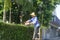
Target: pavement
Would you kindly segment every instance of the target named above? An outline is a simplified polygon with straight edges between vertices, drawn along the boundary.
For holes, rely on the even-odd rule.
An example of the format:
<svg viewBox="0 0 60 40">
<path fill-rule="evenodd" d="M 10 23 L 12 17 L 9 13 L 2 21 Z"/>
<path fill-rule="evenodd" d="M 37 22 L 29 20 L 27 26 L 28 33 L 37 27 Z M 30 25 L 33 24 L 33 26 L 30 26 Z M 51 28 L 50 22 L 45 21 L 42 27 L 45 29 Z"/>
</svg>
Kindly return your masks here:
<svg viewBox="0 0 60 40">
<path fill-rule="evenodd" d="M 56 38 L 45 39 L 43 40 L 60 40 L 60 37 L 54 37 Z"/>
<path fill-rule="evenodd" d="M 52 38 L 49 40 L 60 40 L 60 37 L 54 37 L 56 38 Z"/>
</svg>

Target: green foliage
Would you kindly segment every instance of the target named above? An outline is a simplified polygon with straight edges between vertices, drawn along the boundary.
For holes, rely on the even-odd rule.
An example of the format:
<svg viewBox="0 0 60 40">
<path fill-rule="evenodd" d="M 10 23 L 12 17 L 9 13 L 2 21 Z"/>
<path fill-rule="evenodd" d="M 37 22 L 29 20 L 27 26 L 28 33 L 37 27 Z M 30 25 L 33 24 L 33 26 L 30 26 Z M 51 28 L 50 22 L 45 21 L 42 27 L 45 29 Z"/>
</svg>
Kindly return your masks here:
<svg viewBox="0 0 60 40">
<path fill-rule="evenodd" d="M 41 24 L 45 26 L 49 26 L 49 23 L 52 17 L 52 13 L 55 8 L 55 5 L 59 3 L 57 2 L 60 0 L 31 0 L 30 2 L 27 0 L 20 0 L 16 1 L 18 4 L 22 5 L 22 11 L 29 11 L 30 12 L 35 11 L 37 15 L 39 18 Z M 40 13 L 37 12 L 40 11 Z M 25 14 L 25 13 L 24 12 L 24 14 Z M 26 15 L 27 15 L 27 14 L 26 13 Z"/>
<path fill-rule="evenodd" d="M 0 0 L 0 19 L 2 19 L 3 7 L 3 0 Z"/>
<path fill-rule="evenodd" d="M 52 13 L 55 8 L 55 5 L 58 4 L 58 0 L 38 0 L 37 2 L 38 6 L 38 10 L 41 12 L 38 14 L 39 18 L 40 21 L 43 26 L 49 26 L 49 23 L 52 17 Z"/>
<path fill-rule="evenodd" d="M 35 11 L 35 7 L 33 5 L 33 0 L 17 0 L 19 1 L 16 0 L 16 3 L 22 5 L 22 11 L 26 12 L 27 11 L 31 12 L 34 11 Z"/>
<path fill-rule="evenodd" d="M 0 0 L 0 15 L 3 11 L 3 4 L 2 0 Z"/>
<path fill-rule="evenodd" d="M 0 23 L 0 40 L 32 40 L 33 28 L 33 27 L 19 26 L 21 25 L 10 24 Z"/>
<path fill-rule="evenodd" d="M 0 0 L 0 4 L 1 3 L 5 0 Z"/>
<path fill-rule="evenodd" d="M 24 15 L 23 20 L 24 21 L 26 21 L 29 17 L 30 19 L 30 15 L 29 15 L 32 11 L 36 12 L 36 13 L 39 18 L 40 23 L 45 26 L 48 26 L 50 21 L 52 17 L 52 13 L 55 8 L 55 5 L 59 3 L 60 1 L 58 0 L 14 0 L 12 4 L 10 3 L 13 1 L 9 0 L 4 0 L 4 7 L 7 11 L 8 10 L 7 13 L 8 12 L 9 14 L 9 11 L 8 9 L 10 8 L 11 6 L 12 10 L 12 22 L 20 23 L 19 22 L 19 18 L 20 20 L 19 15 L 22 14 Z M 23 11 L 23 13 L 20 12 Z M 0 12 L 1 12 L 1 11 L 0 10 Z M 39 12 L 41 13 L 38 13 Z M 9 15 L 8 16 L 9 18 Z M 27 17 L 27 18 L 26 19 L 26 17 Z"/>
<path fill-rule="evenodd" d="M 8 10 L 12 5 L 11 4 L 11 0 L 4 0 L 4 9 L 8 11 Z"/>
</svg>

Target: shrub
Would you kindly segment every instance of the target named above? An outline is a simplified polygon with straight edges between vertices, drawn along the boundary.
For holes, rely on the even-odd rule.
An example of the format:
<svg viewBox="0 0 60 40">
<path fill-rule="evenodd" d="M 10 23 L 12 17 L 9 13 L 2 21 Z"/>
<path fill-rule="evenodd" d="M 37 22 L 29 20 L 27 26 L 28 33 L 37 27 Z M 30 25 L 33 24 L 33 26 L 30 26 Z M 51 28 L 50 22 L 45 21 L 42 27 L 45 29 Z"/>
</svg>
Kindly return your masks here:
<svg viewBox="0 0 60 40">
<path fill-rule="evenodd" d="M 29 27 L 17 25 L 13 25 L 2 23 L 0 23 L 0 40 L 31 40 L 32 39 L 33 31 L 33 27 Z"/>
</svg>

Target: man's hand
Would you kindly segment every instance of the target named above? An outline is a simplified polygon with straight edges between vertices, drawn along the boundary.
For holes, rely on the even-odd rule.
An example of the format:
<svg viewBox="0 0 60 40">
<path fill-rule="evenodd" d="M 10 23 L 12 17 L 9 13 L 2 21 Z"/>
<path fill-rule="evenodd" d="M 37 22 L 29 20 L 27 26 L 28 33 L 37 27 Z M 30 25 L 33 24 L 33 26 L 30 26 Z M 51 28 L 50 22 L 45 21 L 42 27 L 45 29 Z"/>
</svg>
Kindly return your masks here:
<svg viewBox="0 0 60 40">
<path fill-rule="evenodd" d="M 24 21 L 25 25 L 29 25 L 30 23 L 28 19 L 25 23 Z"/>
<path fill-rule="evenodd" d="M 26 21 L 25 25 L 29 25 L 31 23 L 27 22 Z"/>
</svg>

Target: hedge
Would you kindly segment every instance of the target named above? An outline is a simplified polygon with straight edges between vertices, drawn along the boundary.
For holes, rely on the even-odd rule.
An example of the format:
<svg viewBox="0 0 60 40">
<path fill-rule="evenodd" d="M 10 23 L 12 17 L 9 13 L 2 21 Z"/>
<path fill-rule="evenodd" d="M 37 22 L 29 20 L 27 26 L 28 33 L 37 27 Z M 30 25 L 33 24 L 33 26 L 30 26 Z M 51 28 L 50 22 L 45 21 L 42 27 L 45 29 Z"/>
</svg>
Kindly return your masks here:
<svg viewBox="0 0 60 40">
<path fill-rule="evenodd" d="M 33 31 L 33 27 L 29 27 L 17 25 L 18 24 L 14 25 L 10 24 L 0 23 L 0 40 L 31 40 L 32 39 Z"/>
</svg>

